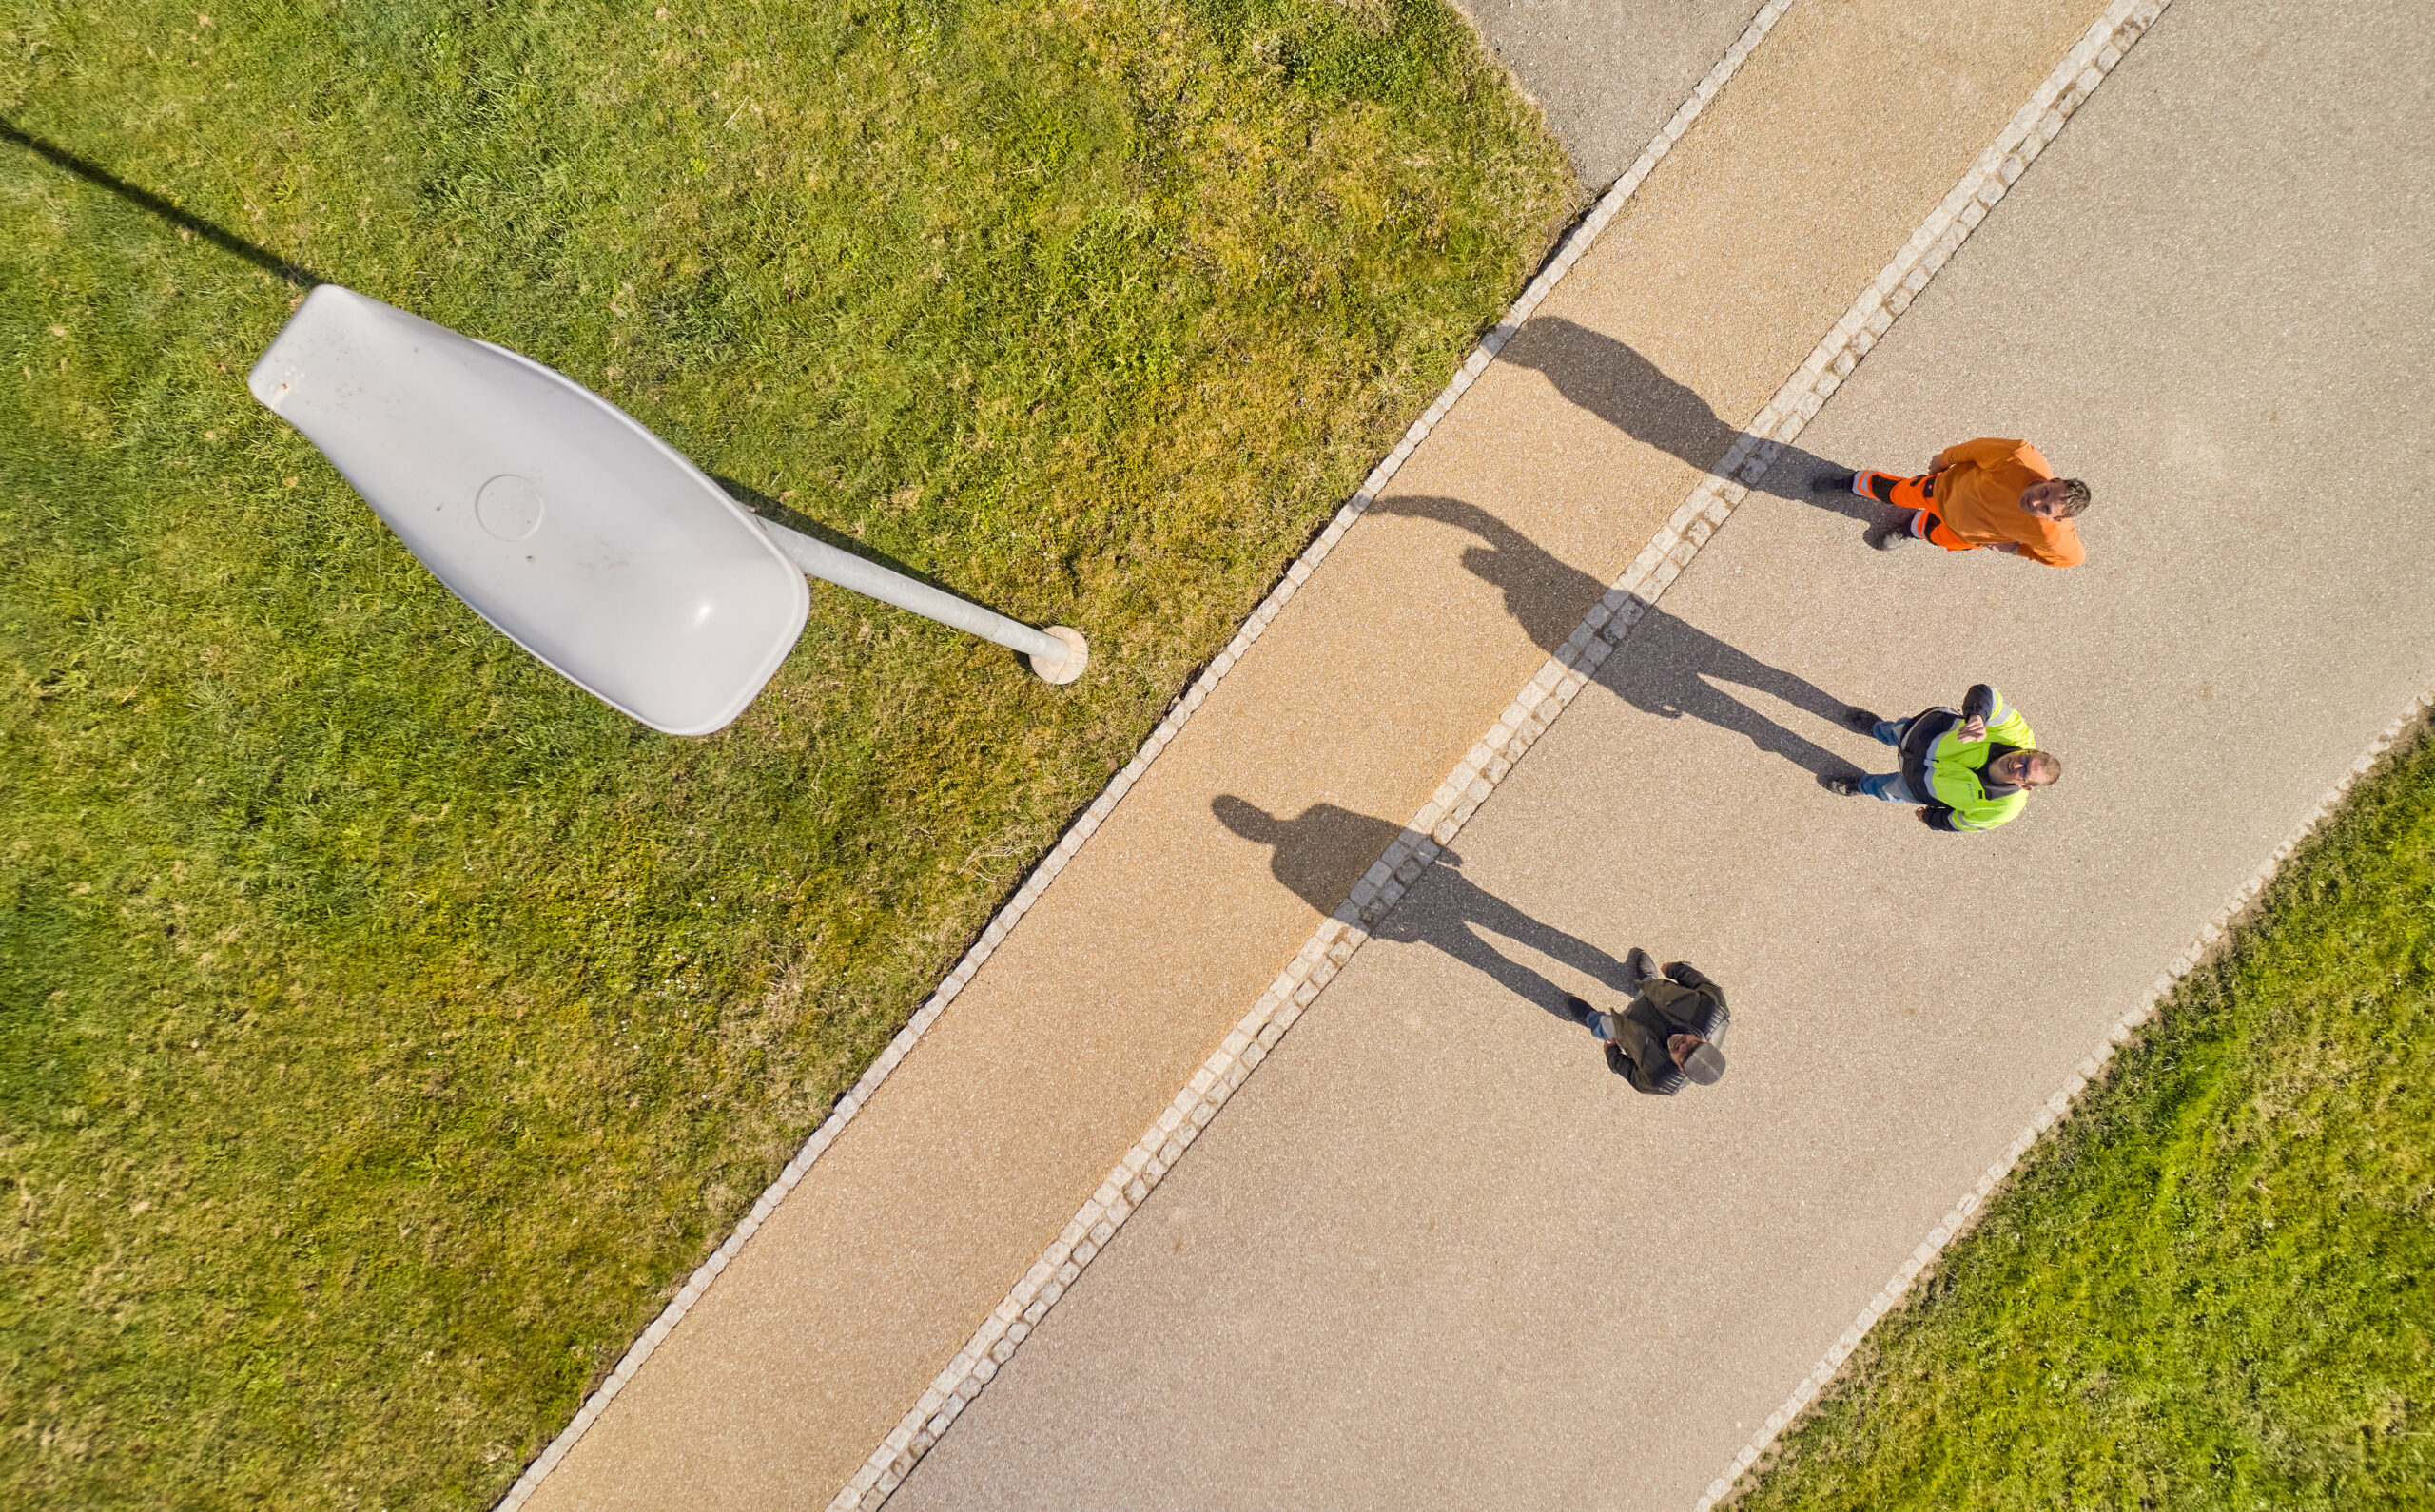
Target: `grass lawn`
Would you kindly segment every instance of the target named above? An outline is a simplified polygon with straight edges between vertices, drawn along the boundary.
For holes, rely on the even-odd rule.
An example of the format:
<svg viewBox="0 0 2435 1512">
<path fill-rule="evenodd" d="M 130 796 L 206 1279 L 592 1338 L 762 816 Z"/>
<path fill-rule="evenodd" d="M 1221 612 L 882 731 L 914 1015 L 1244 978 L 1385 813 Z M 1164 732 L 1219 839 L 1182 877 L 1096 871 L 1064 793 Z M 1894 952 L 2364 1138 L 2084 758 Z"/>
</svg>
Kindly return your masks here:
<svg viewBox="0 0 2435 1512">
<path fill-rule="evenodd" d="M 2435 740 L 2424 739 L 2354 794 L 2343 814 L 2290 863 L 2227 952 L 2193 975 L 2082 1106 L 2030 1159 L 1906 1308 L 1887 1317 L 1736 1512 L 1843 1509 L 2350 1508 L 2435 1506 Z"/>
<path fill-rule="evenodd" d="M 428 578 L 309 446 L 248 398 L 241 380 L 301 289 L 12 141 L 0 141 L 0 1504 L 56 1507 L 487 1505 L 945 970 L 1022 871 L 1102 783 L 1517 289 L 1575 191 L 1560 152 L 1440 0 L 690 0 L 532 4 L 0 0 L 0 113 L 10 125 L 309 271 L 527 353 L 599 390 L 742 492 L 1021 617 L 1086 630 L 1090 674 L 1052 690 L 1002 651 L 822 587 L 804 642 L 752 711 L 719 737 L 673 741 L 615 716 L 508 646 Z"/>
</svg>

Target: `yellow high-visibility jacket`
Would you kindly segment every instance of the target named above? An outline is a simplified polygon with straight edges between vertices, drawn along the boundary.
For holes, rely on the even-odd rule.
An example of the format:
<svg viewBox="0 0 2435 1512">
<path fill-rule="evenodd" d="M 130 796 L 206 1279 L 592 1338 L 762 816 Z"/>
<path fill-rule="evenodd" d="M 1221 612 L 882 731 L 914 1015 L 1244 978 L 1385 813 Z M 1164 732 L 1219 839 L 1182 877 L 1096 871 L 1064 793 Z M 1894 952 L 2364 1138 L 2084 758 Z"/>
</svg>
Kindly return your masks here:
<svg viewBox="0 0 2435 1512">
<path fill-rule="evenodd" d="M 1959 712 L 1942 707 L 1925 711 L 1912 722 L 1901 746 L 1903 775 L 1913 793 L 1921 796 L 1930 824 L 1952 831 L 1986 831 L 2016 818 L 2027 806 L 2025 789 L 1987 783 L 1983 771 L 1993 761 L 2011 751 L 2035 747 L 2035 737 L 2023 715 L 2007 705 L 1998 691 L 1984 684 L 1972 687 Z M 1959 736 L 1960 725 L 1972 715 L 1984 715 L 1988 720 L 1986 740 L 1965 743 Z"/>
</svg>

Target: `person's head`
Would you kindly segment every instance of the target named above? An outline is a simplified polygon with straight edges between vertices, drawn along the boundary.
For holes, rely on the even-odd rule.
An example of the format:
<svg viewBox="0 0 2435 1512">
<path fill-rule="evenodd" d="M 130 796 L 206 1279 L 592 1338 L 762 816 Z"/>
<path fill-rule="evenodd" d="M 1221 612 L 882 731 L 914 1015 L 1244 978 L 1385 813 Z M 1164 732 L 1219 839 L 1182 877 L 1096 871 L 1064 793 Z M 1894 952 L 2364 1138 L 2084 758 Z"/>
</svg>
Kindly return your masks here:
<svg viewBox="0 0 2435 1512">
<path fill-rule="evenodd" d="M 2089 484 L 2075 478 L 2051 478 L 2034 484 L 2023 491 L 2018 503 L 2024 512 L 2039 518 L 2057 520 L 2074 518 L 2082 513 L 2093 499 Z"/>
<path fill-rule="evenodd" d="M 1669 1037 L 1667 1043 L 1670 1056 L 1693 1082 L 1704 1085 L 1713 1084 L 1720 1079 L 1725 1068 L 1725 1061 L 1720 1049 L 1701 1036 L 1687 1033 L 1678 1033 Z"/>
<path fill-rule="evenodd" d="M 2053 753 L 2034 748 L 2011 751 L 1990 763 L 1986 768 L 1988 777 L 1997 785 L 2029 788 L 2050 785 L 2059 779 L 2063 764 Z"/>
</svg>

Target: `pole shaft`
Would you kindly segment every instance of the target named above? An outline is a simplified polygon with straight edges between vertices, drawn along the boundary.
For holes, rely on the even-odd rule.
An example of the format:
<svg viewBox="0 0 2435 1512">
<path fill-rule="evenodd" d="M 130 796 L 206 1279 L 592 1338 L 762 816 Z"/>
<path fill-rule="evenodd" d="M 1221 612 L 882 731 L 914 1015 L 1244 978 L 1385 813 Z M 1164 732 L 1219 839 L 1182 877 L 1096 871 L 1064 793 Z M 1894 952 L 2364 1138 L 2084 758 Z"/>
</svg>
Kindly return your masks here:
<svg viewBox="0 0 2435 1512">
<path fill-rule="evenodd" d="M 1064 643 L 1031 627 L 765 518 L 757 521 L 785 553 L 808 575 L 853 591 L 1018 651 L 1052 666 L 1063 663 L 1069 651 Z"/>
</svg>

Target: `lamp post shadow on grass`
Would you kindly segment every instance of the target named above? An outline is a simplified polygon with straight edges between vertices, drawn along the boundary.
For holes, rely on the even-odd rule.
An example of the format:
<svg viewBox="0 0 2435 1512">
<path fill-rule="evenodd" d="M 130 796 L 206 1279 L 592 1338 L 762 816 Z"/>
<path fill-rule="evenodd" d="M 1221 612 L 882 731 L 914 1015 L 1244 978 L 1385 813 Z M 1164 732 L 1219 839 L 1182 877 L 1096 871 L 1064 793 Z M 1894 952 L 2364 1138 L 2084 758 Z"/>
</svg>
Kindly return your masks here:
<svg viewBox="0 0 2435 1512">
<path fill-rule="evenodd" d="M 1773 667 L 1652 606 L 1621 649 L 1602 667 L 1595 680 L 1644 711 L 1670 719 L 1687 715 L 1747 737 L 1756 747 L 1782 756 L 1821 780 L 1856 774 L 1854 765 L 1717 688 L 1725 682 L 1768 694 L 1841 727 L 1848 706 L 1797 674 Z M 1476 535 L 1482 544 L 1465 548 L 1461 559 L 1468 571 L 1504 592 L 1508 610 L 1540 648 L 1553 654 L 1607 590 L 1600 579 L 1568 565 L 1486 510 L 1463 500 L 1432 496 L 1397 496 L 1373 506 L 1380 511 L 1440 521 Z"/>
<path fill-rule="evenodd" d="M 301 288 L 308 289 L 328 281 L 293 261 L 281 257 L 172 204 L 46 140 L 27 132 L 4 118 L 0 118 L 0 139 L 23 147 L 59 168 L 109 192 L 175 227 L 182 229 Z"/>
<path fill-rule="evenodd" d="M 1372 930 L 1373 938 L 1396 942 L 1428 944 L 1478 970 L 1519 997 L 1572 1025 L 1579 1021 L 1565 1005 L 1567 991 L 1529 966 L 1510 958 L 1487 938 L 1491 933 L 1565 964 L 1621 993 L 1633 991 L 1634 980 L 1622 960 L 1570 933 L 1537 921 L 1471 881 L 1460 870 L 1461 858 L 1443 849 L 1406 899 Z M 1271 875 L 1322 916 L 1331 913 L 1404 826 L 1322 802 L 1290 819 L 1276 816 L 1241 798 L 1223 794 L 1212 801 L 1212 811 L 1231 832 L 1271 848 Z"/>
<path fill-rule="evenodd" d="M 1500 352 L 1501 359 L 1545 374 L 1564 397 L 1634 437 L 1703 471 L 1714 470 L 1744 432 L 1717 415 L 1707 401 L 1627 343 L 1559 317 L 1541 317 L 1525 324 Z M 1775 460 L 1750 487 L 1755 492 L 1808 505 L 1859 521 L 1867 532 L 1880 531 L 1892 522 L 1892 513 L 1875 501 L 1844 492 L 1812 493 L 1810 480 L 1823 472 L 1854 472 L 1854 467 L 1826 459 L 1800 447 L 1784 443 Z"/>
</svg>

